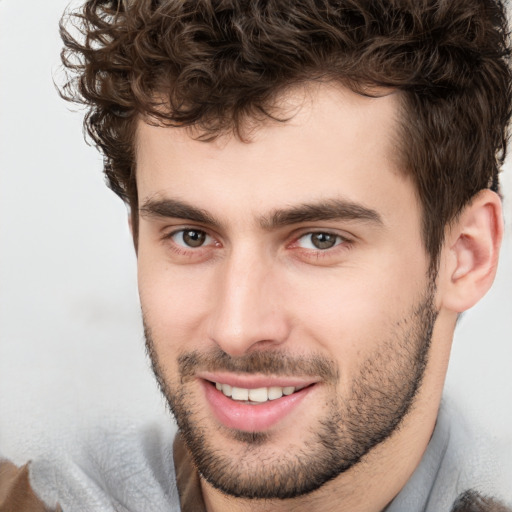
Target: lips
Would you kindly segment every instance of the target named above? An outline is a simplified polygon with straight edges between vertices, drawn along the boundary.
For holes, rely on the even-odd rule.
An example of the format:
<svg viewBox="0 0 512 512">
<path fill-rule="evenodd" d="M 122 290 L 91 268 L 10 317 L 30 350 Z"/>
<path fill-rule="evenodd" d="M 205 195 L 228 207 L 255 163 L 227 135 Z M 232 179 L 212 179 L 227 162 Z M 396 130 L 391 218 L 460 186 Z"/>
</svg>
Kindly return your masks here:
<svg viewBox="0 0 512 512">
<path fill-rule="evenodd" d="M 275 426 L 294 411 L 304 399 L 308 395 L 315 389 L 317 383 L 298 380 L 259 378 L 246 378 L 235 376 L 213 376 L 204 377 L 200 379 L 207 403 L 216 419 L 227 428 L 249 432 L 264 432 Z"/>
</svg>

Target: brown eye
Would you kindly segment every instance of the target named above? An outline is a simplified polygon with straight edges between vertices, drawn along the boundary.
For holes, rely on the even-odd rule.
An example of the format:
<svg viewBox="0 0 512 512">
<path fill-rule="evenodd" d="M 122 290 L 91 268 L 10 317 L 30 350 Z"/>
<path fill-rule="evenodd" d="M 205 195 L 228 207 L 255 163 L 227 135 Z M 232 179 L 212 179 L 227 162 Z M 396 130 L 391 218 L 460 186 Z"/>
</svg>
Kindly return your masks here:
<svg viewBox="0 0 512 512">
<path fill-rule="evenodd" d="M 336 244 L 337 236 L 331 234 L 325 233 L 313 233 L 311 236 L 311 241 L 314 246 L 319 249 L 327 249 L 332 247 Z"/>
<path fill-rule="evenodd" d="M 302 248 L 309 249 L 326 250 L 331 248 L 339 244 L 343 241 L 341 237 L 337 235 L 331 233 L 321 232 L 316 232 L 314 233 L 309 233 L 303 236 L 299 239 L 298 243 Z"/>
<path fill-rule="evenodd" d="M 173 234 L 172 237 L 175 243 L 182 246 L 191 248 L 195 248 L 203 246 L 209 237 L 208 237 L 204 231 L 191 229 L 187 229 L 185 230 L 181 230 Z"/>
</svg>

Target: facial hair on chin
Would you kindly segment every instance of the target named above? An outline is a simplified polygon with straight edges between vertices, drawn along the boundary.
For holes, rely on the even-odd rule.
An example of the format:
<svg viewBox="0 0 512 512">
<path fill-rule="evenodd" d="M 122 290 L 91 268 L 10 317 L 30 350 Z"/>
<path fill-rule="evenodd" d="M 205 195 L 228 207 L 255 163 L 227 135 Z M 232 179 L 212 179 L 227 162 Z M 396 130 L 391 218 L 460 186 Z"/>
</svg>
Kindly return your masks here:
<svg viewBox="0 0 512 512">
<path fill-rule="evenodd" d="M 171 383 L 166 379 L 164 367 L 159 360 L 149 326 L 145 323 L 146 345 L 156 378 L 173 414 L 194 461 L 202 476 L 214 487 L 234 497 L 259 499 L 287 499 L 310 493 L 356 464 L 373 448 L 392 434 L 410 409 L 422 381 L 437 313 L 433 305 L 435 288 L 431 283 L 424 295 L 407 316 L 396 323 L 394 332 L 377 345 L 382 349 L 371 355 L 363 364 L 347 395 L 342 397 L 335 389 L 339 379 L 339 369 L 334 361 L 318 356 L 295 358 L 283 352 L 260 351 L 233 358 L 219 349 L 205 353 L 195 351 L 181 354 L 178 359 L 180 381 Z M 234 444 L 244 445 L 235 458 L 221 451 L 215 444 L 215 437 L 220 435 L 193 400 L 187 384 L 200 369 L 211 371 L 220 370 L 243 373 L 254 373 L 278 375 L 301 375 L 319 377 L 330 391 L 325 415 L 304 432 L 304 442 L 299 446 L 273 447 L 271 434 L 228 431 Z"/>
</svg>

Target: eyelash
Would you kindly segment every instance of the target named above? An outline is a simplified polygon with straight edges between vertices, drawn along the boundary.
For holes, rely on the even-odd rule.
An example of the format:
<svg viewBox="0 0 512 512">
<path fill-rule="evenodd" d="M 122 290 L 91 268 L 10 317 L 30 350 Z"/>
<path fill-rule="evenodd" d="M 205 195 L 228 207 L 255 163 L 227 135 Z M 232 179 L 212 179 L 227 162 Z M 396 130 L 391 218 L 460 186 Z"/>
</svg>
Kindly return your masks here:
<svg viewBox="0 0 512 512">
<path fill-rule="evenodd" d="M 286 247 L 293 250 L 301 253 L 307 258 L 318 260 L 318 259 L 332 256 L 340 251 L 345 251 L 351 248 L 353 241 L 347 237 L 334 232 L 320 230 L 316 231 L 306 231 L 294 236 L 292 242 L 287 244 Z M 163 236 L 163 242 L 171 241 L 170 247 L 172 251 L 181 256 L 187 256 L 204 254 L 204 250 L 211 248 L 213 244 L 201 245 L 197 247 L 186 247 L 174 241 L 172 238 L 181 233 L 182 237 L 187 231 L 205 234 L 205 238 L 209 238 L 214 241 L 214 246 L 222 246 L 218 241 L 205 230 L 192 227 L 182 227 L 184 228 L 176 229 Z M 336 243 L 331 247 L 323 249 L 312 249 L 300 247 L 298 244 L 300 240 L 308 236 L 312 236 L 316 234 L 321 234 L 335 237 Z"/>
<path fill-rule="evenodd" d="M 207 245 L 201 245 L 196 248 L 192 247 L 188 247 L 179 244 L 173 240 L 173 237 L 181 233 L 184 234 L 188 231 L 192 232 L 201 233 L 215 241 L 215 238 L 208 234 L 205 230 L 192 227 L 183 227 L 185 228 L 176 229 L 164 235 L 162 239 L 165 242 L 172 242 L 168 245 L 172 251 L 179 255 L 186 256 L 194 255 L 198 255 L 198 253 L 203 252 L 205 248 L 210 247 Z M 217 241 L 215 245 L 220 245 Z"/>
<path fill-rule="evenodd" d="M 319 230 L 315 231 L 307 231 L 295 236 L 292 242 L 287 247 L 298 253 L 302 259 L 304 259 L 316 262 L 323 260 L 327 260 L 326 263 L 329 263 L 329 259 L 338 258 L 344 253 L 353 247 L 353 240 L 344 235 L 326 230 Z M 305 237 L 314 235 L 315 234 L 323 234 L 336 237 L 337 241 L 333 247 L 322 250 L 323 249 L 311 249 L 300 247 L 298 244 L 301 239 Z"/>
<path fill-rule="evenodd" d="M 326 252 L 333 249 L 333 248 L 338 246 L 347 241 L 347 239 L 338 234 L 325 231 L 312 231 L 303 234 L 295 239 L 295 241 L 291 244 L 298 244 L 300 240 L 305 239 L 308 237 L 310 238 L 311 245 L 315 245 L 312 240 L 313 236 L 318 235 L 324 235 L 327 237 L 334 237 L 334 246 L 322 248 L 318 247 L 312 247 L 305 250 L 309 250 L 322 252 Z"/>
</svg>

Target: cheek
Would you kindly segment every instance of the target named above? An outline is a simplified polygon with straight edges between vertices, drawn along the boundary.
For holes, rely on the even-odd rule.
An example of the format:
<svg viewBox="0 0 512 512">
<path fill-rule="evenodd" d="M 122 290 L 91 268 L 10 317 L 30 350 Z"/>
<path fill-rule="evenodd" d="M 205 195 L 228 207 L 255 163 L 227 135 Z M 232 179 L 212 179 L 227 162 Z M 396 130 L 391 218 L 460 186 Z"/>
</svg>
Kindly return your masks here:
<svg viewBox="0 0 512 512">
<path fill-rule="evenodd" d="M 159 352 L 169 352 L 175 357 L 177 352 L 192 348 L 194 344 L 204 339 L 203 320 L 207 312 L 209 281 L 208 273 L 190 268 L 185 271 L 182 267 L 172 266 L 160 261 L 152 261 L 143 254 L 139 254 L 138 265 L 138 283 L 141 305 L 146 325 L 150 328 L 155 346 Z"/>
<path fill-rule="evenodd" d="M 424 267 L 404 265 L 390 257 L 386 262 L 381 257 L 380 266 L 370 265 L 342 269 L 338 272 L 309 282 L 304 281 L 297 284 L 289 299 L 293 301 L 292 309 L 301 314 L 295 320 L 300 327 L 296 339 L 308 339 L 327 356 L 337 361 L 342 376 L 349 380 L 358 372 L 361 364 L 377 352 L 384 350 L 384 346 L 394 339 L 401 331 L 403 320 L 409 317 L 412 309 L 425 289 Z"/>
<path fill-rule="evenodd" d="M 343 375 L 349 378 L 356 374 L 361 364 L 373 354 L 381 350 L 385 341 L 389 341 L 398 330 L 400 323 L 425 288 L 425 267 L 421 263 L 420 254 L 409 254 L 403 248 L 399 251 L 371 251 L 358 255 L 357 263 L 337 268 L 318 268 L 278 265 L 274 266 L 269 293 L 275 306 L 275 313 L 286 320 L 286 324 L 292 326 L 286 350 L 306 352 L 319 352 L 337 362 Z M 219 299 L 224 281 L 219 276 L 215 264 L 182 266 L 169 264 L 165 260 L 149 251 L 141 243 L 138 260 L 139 293 L 146 323 L 151 330 L 156 349 L 165 359 L 175 359 L 178 353 L 193 349 L 204 350 L 209 339 L 208 325 L 212 315 L 219 309 Z"/>
</svg>

